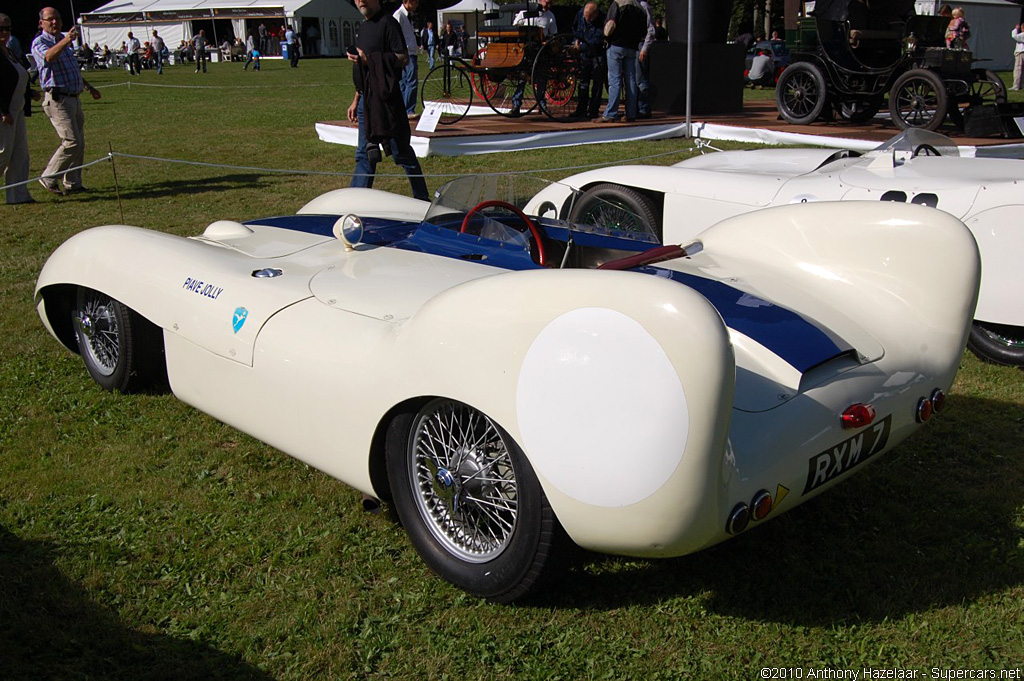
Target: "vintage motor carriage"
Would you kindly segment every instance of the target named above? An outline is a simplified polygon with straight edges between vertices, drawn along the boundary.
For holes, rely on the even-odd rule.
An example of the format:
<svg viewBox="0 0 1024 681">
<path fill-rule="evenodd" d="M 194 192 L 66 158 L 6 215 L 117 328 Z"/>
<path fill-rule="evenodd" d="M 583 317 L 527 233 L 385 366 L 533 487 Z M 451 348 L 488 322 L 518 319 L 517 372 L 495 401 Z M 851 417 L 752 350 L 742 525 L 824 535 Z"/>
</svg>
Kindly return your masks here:
<svg viewBox="0 0 1024 681">
<path fill-rule="evenodd" d="M 791 55 L 791 64 L 781 74 L 775 95 L 781 117 L 793 124 L 809 124 L 835 115 L 858 124 L 871 119 L 887 102 L 891 118 L 900 129 L 915 128 L 938 129 L 948 117 L 953 124 L 963 127 L 965 113 L 974 106 L 1006 102 L 1006 87 L 994 72 L 973 66 L 973 55 L 969 49 L 947 48 L 944 36 L 950 18 L 915 15 L 914 0 L 818 0 L 811 16 L 801 20 Z"/>
</svg>

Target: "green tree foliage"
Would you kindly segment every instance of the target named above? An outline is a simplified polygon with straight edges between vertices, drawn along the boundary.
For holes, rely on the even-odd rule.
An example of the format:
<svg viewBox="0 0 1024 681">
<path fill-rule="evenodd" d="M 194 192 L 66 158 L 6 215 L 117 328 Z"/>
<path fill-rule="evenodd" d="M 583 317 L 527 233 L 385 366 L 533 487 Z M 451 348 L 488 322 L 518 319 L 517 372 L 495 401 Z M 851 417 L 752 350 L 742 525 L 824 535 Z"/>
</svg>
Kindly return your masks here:
<svg viewBox="0 0 1024 681">
<path fill-rule="evenodd" d="M 771 23 L 771 30 L 784 31 L 784 16 L 785 8 L 784 0 L 733 0 L 733 9 L 730 21 L 729 37 L 734 38 L 741 34 L 749 32 L 756 34 L 765 33 L 764 20 L 766 5 L 770 7 Z M 755 13 L 757 21 L 755 27 Z"/>
</svg>

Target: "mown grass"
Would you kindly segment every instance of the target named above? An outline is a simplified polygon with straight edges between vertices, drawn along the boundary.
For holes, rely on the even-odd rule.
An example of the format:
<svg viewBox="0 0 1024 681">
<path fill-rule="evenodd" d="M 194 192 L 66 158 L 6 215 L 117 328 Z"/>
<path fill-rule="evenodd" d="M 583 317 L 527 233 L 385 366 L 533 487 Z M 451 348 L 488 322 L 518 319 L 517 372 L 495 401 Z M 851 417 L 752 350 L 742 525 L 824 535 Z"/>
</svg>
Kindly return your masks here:
<svg viewBox="0 0 1024 681">
<path fill-rule="evenodd" d="M 116 190 L 110 163 L 86 171 L 87 194 L 58 199 L 37 188 L 35 206 L 1 206 L 0 319 L 0 679 L 115 678 L 128 679 L 241 678 L 759 678 L 760 667 L 950 667 L 1000 669 L 1024 666 L 1024 372 L 983 365 L 966 354 L 946 412 L 915 438 L 829 493 L 736 540 L 692 556 L 659 562 L 588 555 L 557 588 L 524 605 L 497 606 L 469 597 L 437 579 L 423 566 L 393 519 L 361 512 L 358 493 L 165 395 L 122 396 L 103 393 L 90 382 L 78 359 L 47 335 L 32 307 L 34 281 L 47 255 L 68 236 L 91 225 L 120 222 L 119 193 L 126 223 L 191 235 L 216 218 L 244 219 L 290 212 L 321 192 L 348 184 L 345 177 L 284 175 L 118 159 Z M 205 78 L 179 66 L 137 79 L 145 84 L 222 86 L 206 89 L 104 87 L 100 102 L 86 101 L 89 159 L 108 151 L 250 166 L 348 172 L 353 150 L 319 142 L 312 129 L 316 120 L 341 118 L 351 96 L 348 67 L 341 61 L 305 61 L 297 71 L 269 61 L 259 75 L 216 63 Z M 675 140 L 424 160 L 425 173 L 471 173 L 587 164 L 686 149 L 689 143 Z M 57 143 L 48 121 L 39 113 L 29 121 L 33 172 L 39 172 Z M 121 72 L 90 75 L 101 86 L 125 82 Z M 409 194 L 408 182 L 384 177 L 377 186 Z M 686 157 L 683 152 L 651 161 L 666 164 Z"/>
</svg>

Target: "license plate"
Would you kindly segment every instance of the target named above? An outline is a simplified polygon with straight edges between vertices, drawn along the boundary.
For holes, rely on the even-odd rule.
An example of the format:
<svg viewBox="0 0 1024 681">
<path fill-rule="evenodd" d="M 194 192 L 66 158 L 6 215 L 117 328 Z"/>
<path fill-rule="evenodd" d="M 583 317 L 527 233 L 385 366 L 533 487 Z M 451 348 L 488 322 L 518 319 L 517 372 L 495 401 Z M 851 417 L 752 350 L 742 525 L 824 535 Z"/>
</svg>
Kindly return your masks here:
<svg viewBox="0 0 1024 681">
<path fill-rule="evenodd" d="M 805 495 L 866 461 L 885 448 L 890 431 L 892 418 L 890 414 L 851 437 L 809 459 L 807 480 L 803 493 Z"/>
</svg>

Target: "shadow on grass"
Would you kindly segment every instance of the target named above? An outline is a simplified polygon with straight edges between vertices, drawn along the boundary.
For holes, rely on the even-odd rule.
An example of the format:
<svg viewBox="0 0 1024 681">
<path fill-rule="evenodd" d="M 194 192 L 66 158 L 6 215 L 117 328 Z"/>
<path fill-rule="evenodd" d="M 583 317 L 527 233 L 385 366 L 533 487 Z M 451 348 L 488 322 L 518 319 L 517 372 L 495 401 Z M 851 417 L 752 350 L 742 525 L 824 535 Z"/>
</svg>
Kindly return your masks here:
<svg viewBox="0 0 1024 681">
<path fill-rule="evenodd" d="M 262 174 L 252 173 L 218 176 L 213 178 L 171 179 L 164 181 L 141 184 L 121 183 L 120 188 L 120 196 L 122 200 L 146 199 L 187 195 L 194 195 L 226 191 L 236 191 L 243 188 L 249 189 L 270 186 Z M 101 189 L 92 189 L 88 192 L 60 198 L 60 201 L 92 202 L 116 200 L 117 192 L 112 184 Z"/>
<path fill-rule="evenodd" d="M 4 662 L 0 677 L 16 679 L 91 678 L 138 680 L 173 679 L 270 679 L 268 675 L 238 659 L 203 644 L 162 635 L 145 634 L 125 628 L 114 613 L 90 600 L 81 587 L 68 580 L 54 565 L 54 547 L 44 543 L 23 541 L 0 526 L 0 648 Z"/>
<path fill-rule="evenodd" d="M 592 556 L 531 606 L 605 609 L 699 597 L 709 611 L 754 620 L 813 626 L 862 621 L 873 622 L 944 606 L 958 606 L 1024 583 L 1024 528 L 1019 517 L 1024 503 L 1024 456 L 1019 445 L 1024 435 L 1024 414 L 1018 405 L 964 397 L 951 399 L 948 408 L 924 429 L 877 462 L 821 496 L 733 540 L 690 556 L 665 560 L 637 560 Z"/>
</svg>

